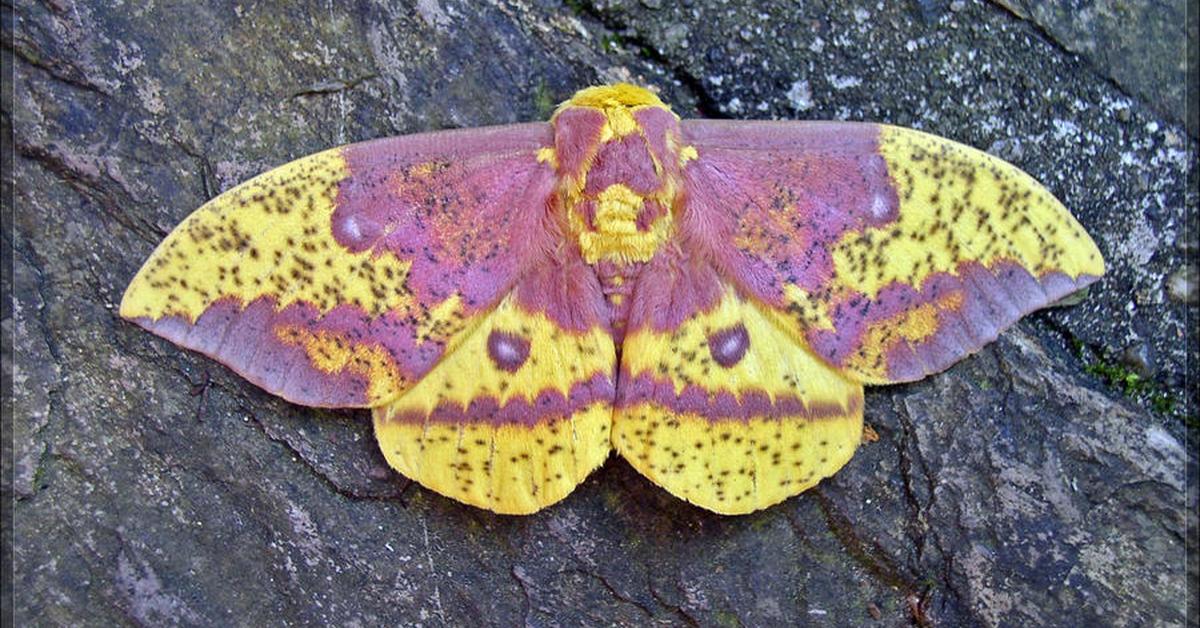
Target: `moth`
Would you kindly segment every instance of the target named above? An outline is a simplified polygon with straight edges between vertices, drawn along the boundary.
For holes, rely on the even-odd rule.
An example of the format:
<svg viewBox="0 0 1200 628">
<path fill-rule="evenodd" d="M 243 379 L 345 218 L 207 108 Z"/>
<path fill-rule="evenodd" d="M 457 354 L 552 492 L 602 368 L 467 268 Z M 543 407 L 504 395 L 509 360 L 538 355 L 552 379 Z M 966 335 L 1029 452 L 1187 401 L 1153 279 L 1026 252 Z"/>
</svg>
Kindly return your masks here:
<svg viewBox="0 0 1200 628">
<path fill-rule="evenodd" d="M 914 130 L 870 123 L 683 120 L 646 88 L 621 84 L 583 89 L 558 107 L 549 122 L 427 133 L 365 142 L 318 153 L 274 169 L 221 194 L 186 218 L 158 247 L 128 286 L 119 313 L 147 330 L 221 362 L 255 384 L 298 405 L 371 409 L 378 444 L 392 468 L 439 494 L 498 513 L 529 514 L 562 500 L 615 450 L 648 479 L 676 496 L 720 514 L 746 513 L 768 507 L 815 485 L 847 464 L 863 435 L 863 386 L 920 380 L 975 352 L 1019 318 L 1099 279 L 1105 267 L 1096 245 L 1064 207 L 1029 175 L 983 152 Z"/>
</svg>

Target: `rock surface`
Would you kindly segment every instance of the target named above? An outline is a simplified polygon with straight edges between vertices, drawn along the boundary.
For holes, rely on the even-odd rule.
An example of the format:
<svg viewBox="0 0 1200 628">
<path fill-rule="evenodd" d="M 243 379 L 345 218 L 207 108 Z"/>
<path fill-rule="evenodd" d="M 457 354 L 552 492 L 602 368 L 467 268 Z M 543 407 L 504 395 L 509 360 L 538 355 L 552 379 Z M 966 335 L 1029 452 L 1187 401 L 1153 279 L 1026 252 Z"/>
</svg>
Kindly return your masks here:
<svg viewBox="0 0 1200 628">
<path fill-rule="evenodd" d="M 1195 143 L 1183 128 L 1027 21 L 988 3 L 763 2 L 748 8 L 708 2 L 417 2 L 412 6 L 299 2 L 280 14 L 264 5 L 119 7 L 65 1 L 15 3 L 13 100 L 3 105 L 15 128 L 14 301 L 3 322 L 13 333 L 14 404 L 12 473 L 3 487 L 13 503 L 15 616 L 18 624 L 487 624 L 878 625 L 1193 625 L 1185 544 L 1196 524 L 1196 461 L 1185 446 L 1196 400 L 1182 385 L 1184 361 L 1194 358 L 1195 300 L 1171 299 L 1168 279 L 1195 251 Z M 867 422 L 878 433 L 834 479 L 777 507 L 743 517 L 718 517 L 674 499 L 613 458 L 561 505 L 525 518 L 500 517 L 443 499 L 392 474 L 377 453 L 366 414 L 297 408 L 262 392 L 219 366 L 150 336 L 115 317 L 116 302 L 136 269 L 166 232 L 203 201 L 255 173 L 331 145 L 405 132 L 539 119 L 580 85 L 621 79 L 654 85 L 685 116 L 870 119 L 914 126 L 993 151 L 1047 183 L 1096 237 L 1112 270 L 1080 305 L 1034 315 L 975 356 L 925 382 L 868 391 Z M 1126 395 L 1081 360 L 1119 359 L 1126 347 L 1142 343 L 1155 360 L 1153 387 L 1171 400 L 1171 412 Z"/>
<path fill-rule="evenodd" d="M 1197 118 L 1197 54 L 1197 11 L 1185 0 L 1050 0 L 993 0 L 1020 17 L 1033 20 L 1067 50 L 1080 55 L 1133 94 L 1145 99 L 1154 109 L 1171 119 L 1183 122 L 1193 137 L 1200 133 L 1200 122 Z"/>
</svg>

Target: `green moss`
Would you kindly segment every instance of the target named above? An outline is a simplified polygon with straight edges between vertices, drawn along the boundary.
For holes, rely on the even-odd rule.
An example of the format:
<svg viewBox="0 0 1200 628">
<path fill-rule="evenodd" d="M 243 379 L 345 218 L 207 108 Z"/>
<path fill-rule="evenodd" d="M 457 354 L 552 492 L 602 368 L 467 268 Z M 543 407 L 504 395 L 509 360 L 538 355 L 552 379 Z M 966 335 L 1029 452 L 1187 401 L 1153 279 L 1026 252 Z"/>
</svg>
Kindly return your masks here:
<svg viewBox="0 0 1200 628">
<path fill-rule="evenodd" d="M 604 35 L 601 39 L 601 44 L 602 48 L 605 53 L 612 53 L 617 51 L 620 45 L 620 37 L 612 33 Z"/>
<path fill-rule="evenodd" d="M 1084 363 L 1084 371 L 1103 380 L 1110 386 L 1118 389 L 1126 396 L 1144 402 L 1156 412 L 1163 414 L 1172 414 L 1176 407 L 1175 397 L 1163 388 L 1152 379 L 1145 378 L 1118 362 L 1088 349 L 1081 341 L 1074 339 L 1072 345 L 1078 356 Z"/>
<path fill-rule="evenodd" d="M 557 106 L 557 100 L 547 87 L 545 83 L 540 83 L 533 89 L 534 103 L 534 108 L 537 114 L 537 119 L 549 119 L 553 113 Z"/>
<path fill-rule="evenodd" d="M 1053 303 L 1048 307 L 1070 307 L 1080 304 L 1086 300 L 1090 291 L 1090 286 L 1086 286 L 1073 292 Z"/>
<path fill-rule="evenodd" d="M 718 625 L 730 627 L 740 627 L 742 623 L 739 617 L 734 613 L 722 610 L 719 610 L 714 612 L 713 616 Z"/>
<path fill-rule="evenodd" d="M 564 5 L 576 15 L 585 15 L 587 12 L 587 4 L 582 0 L 565 0 Z"/>
</svg>

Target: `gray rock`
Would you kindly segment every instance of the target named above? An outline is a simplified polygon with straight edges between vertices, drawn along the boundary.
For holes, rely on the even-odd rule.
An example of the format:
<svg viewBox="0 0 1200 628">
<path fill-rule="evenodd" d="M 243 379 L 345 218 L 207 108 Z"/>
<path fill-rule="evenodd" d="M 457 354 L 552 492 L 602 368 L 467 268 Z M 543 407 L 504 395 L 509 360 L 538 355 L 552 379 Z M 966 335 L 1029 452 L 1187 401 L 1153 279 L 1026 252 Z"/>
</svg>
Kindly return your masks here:
<svg viewBox="0 0 1200 628">
<path fill-rule="evenodd" d="M 1182 303 L 1195 305 L 1200 297 L 1197 291 L 1198 271 L 1196 266 L 1188 264 L 1180 267 L 1167 278 L 1166 286 L 1169 297 L 1173 300 Z"/>
<path fill-rule="evenodd" d="M 1188 10 L 1189 0 L 1091 0 L 1084 2 L 1073 0 L 992 0 L 1022 18 L 1032 20 L 1070 51 L 1079 54 L 1095 66 L 1097 71 L 1112 78 L 1128 90 L 1146 100 L 1153 107 L 1176 122 L 1183 122 L 1193 137 L 1200 133 L 1200 125 L 1195 104 L 1200 95 L 1196 84 L 1198 27 L 1195 9 Z"/>
<path fill-rule="evenodd" d="M 998 140 L 991 145 L 987 152 L 995 156 L 1010 162 L 1019 162 L 1024 156 L 1024 147 L 1019 139 L 1006 138 Z"/>
<path fill-rule="evenodd" d="M 1195 146 L 1179 128 L 1075 63 L 1027 24 L 978 2 L 914 23 L 909 7 L 874 2 L 734 5 L 603 3 L 571 15 L 556 3 L 475 3 L 423 0 L 412 11 L 375 3 L 213 6 L 203 3 L 114 8 L 104 4 L 17 2 L 15 12 L 13 101 L 4 105 L 14 124 L 13 305 L 2 323 L 15 334 L 5 357 L 14 376 L 13 461 L 5 457 L 5 498 L 11 502 L 16 625 L 205 624 L 849 625 L 909 623 L 916 613 L 940 625 L 1178 625 L 1185 621 L 1187 528 L 1195 525 L 1195 460 L 1184 448 L 1182 423 L 1138 406 L 1084 372 L 1058 334 L 1119 351 L 1132 335 L 1151 344 L 1166 376 L 1182 374 L 1185 306 L 1131 299 L 1183 264 L 1173 231 L 1197 198 L 1181 186 L 1193 165 L 1174 154 Z M 879 434 L 834 479 L 777 507 L 743 517 L 718 517 L 668 496 L 619 460 L 611 460 L 564 502 L 528 518 L 500 517 L 446 500 L 385 471 L 364 413 L 310 410 L 271 397 L 212 362 L 159 340 L 116 318 L 115 307 L 134 272 L 167 230 L 215 193 L 273 165 L 332 145 L 404 132 L 535 119 L 583 84 L 622 78 L 658 86 L 684 115 L 717 113 L 716 103 L 742 102 L 742 116 L 795 116 L 791 86 L 807 79 L 812 103 L 805 117 L 902 121 L 985 148 L 1003 137 L 1024 140 L 1020 164 L 1051 186 L 1098 237 L 1112 268 L 1084 304 L 1035 317 L 952 370 L 919 383 L 869 391 L 866 422 Z M 686 24 L 689 48 L 673 43 L 659 35 Z M 1140 173 L 1152 183 L 1144 193 L 1128 192 Z M 606 50 L 613 37 L 632 44 Z"/>
<path fill-rule="evenodd" d="M 1146 379 L 1153 378 L 1157 370 L 1151 346 L 1147 343 L 1139 342 L 1128 346 L 1122 354 L 1122 362 L 1141 378 Z"/>
</svg>

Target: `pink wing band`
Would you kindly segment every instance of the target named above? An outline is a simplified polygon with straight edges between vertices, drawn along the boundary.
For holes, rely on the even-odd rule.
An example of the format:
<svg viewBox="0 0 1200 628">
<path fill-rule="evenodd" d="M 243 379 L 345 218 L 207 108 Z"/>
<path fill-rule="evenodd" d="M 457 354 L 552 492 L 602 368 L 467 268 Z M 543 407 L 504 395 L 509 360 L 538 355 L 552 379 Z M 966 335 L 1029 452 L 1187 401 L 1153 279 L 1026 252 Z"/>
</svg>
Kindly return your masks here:
<svg viewBox="0 0 1200 628">
<path fill-rule="evenodd" d="M 438 303 L 458 291 L 469 307 L 485 308 L 507 289 L 532 248 L 546 245 L 535 236 L 554 183 L 551 168 L 536 161 L 537 150 L 553 142 L 549 125 L 538 124 L 419 135 L 373 141 L 350 146 L 343 151 L 350 173 L 341 184 L 331 226 L 336 239 L 351 251 L 384 250 L 412 263 L 407 286 L 421 303 Z"/>
<path fill-rule="evenodd" d="M 312 307 L 294 305 L 277 312 L 271 297 L 256 299 L 244 308 L 232 300 L 224 299 L 214 304 L 192 324 L 179 317 L 170 316 L 154 321 L 142 318 L 135 321 L 144 328 L 179 345 L 202 353 L 228 366 L 247 380 L 294 403 L 320 407 L 362 407 L 367 401 L 368 379 L 362 374 L 347 369 L 331 373 L 313 367 L 302 345 L 284 343 L 273 330 L 290 325 L 303 325 L 311 329 L 331 330 L 339 328 L 358 329 L 360 334 L 371 326 L 363 315 L 358 326 L 346 320 L 355 314 L 345 311 L 319 319 Z M 409 356 L 408 367 L 418 371 L 422 360 L 426 371 L 440 354 L 440 347 L 430 346 L 424 353 Z M 343 319 L 343 325 L 333 325 L 333 319 Z"/>
<path fill-rule="evenodd" d="M 415 411 L 400 412 L 390 416 L 388 420 L 409 423 L 422 424 L 428 421 L 449 424 L 521 425 L 527 427 L 533 427 L 552 417 L 560 418 L 575 415 L 598 401 L 608 405 L 614 397 L 615 388 L 609 376 L 597 373 L 589 380 L 578 382 L 573 385 L 567 396 L 553 390 L 544 390 L 530 400 L 515 397 L 502 404 L 495 397 L 483 396 L 474 398 L 466 408 L 455 404 L 441 404 L 430 413 Z"/>
<path fill-rule="evenodd" d="M 800 418 L 813 420 L 842 418 L 861 409 L 861 398 L 852 399 L 852 405 L 848 409 L 837 403 L 821 404 L 807 404 L 797 396 L 776 394 L 774 399 L 764 390 L 738 390 L 736 395 L 730 390 L 714 391 L 699 385 L 687 384 L 677 394 L 674 381 L 645 374 L 635 376 L 622 368 L 616 404 L 618 409 L 638 406 L 647 402 L 677 415 L 695 415 L 711 422 L 732 421 L 748 421 L 752 419 L 793 419 Z"/>
<path fill-rule="evenodd" d="M 868 324 L 888 320 L 905 311 L 923 304 L 935 304 L 950 298 L 961 305 L 952 309 L 937 308 L 937 330 L 927 339 L 917 343 L 898 342 L 885 354 L 888 380 L 899 382 L 913 381 L 945 369 L 963 357 L 975 352 L 998 337 L 1003 330 L 1022 317 L 1096 281 L 1098 277 L 1084 276 L 1074 280 L 1061 273 L 1051 272 L 1038 278 L 1016 263 L 1001 263 L 989 269 L 977 263 L 968 262 L 960 265 L 956 275 L 944 273 L 929 278 L 920 291 L 900 282 L 884 289 L 874 300 L 846 301 L 834 305 L 834 330 L 810 329 L 806 335 L 812 349 L 834 366 L 844 366 L 859 347 Z"/>
</svg>

